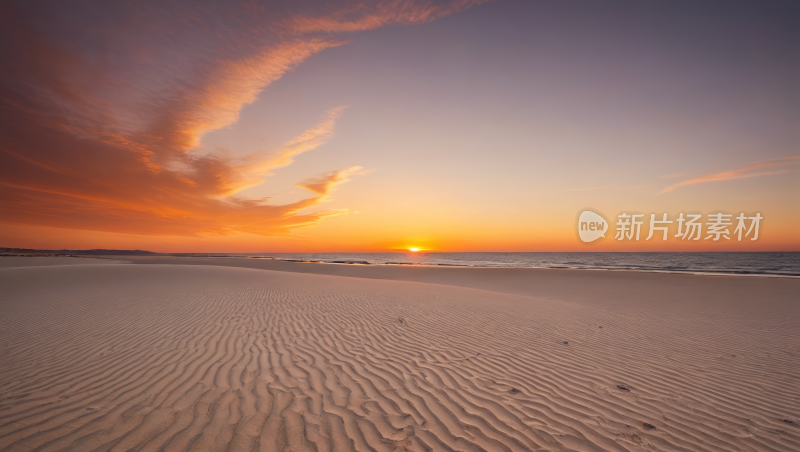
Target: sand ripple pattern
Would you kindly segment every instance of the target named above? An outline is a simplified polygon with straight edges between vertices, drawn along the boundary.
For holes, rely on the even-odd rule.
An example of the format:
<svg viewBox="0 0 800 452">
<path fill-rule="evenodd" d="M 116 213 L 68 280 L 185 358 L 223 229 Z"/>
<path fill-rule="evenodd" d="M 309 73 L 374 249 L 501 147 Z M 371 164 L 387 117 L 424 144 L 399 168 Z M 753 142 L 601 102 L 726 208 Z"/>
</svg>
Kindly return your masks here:
<svg viewBox="0 0 800 452">
<path fill-rule="evenodd" d="M 370 280 L 218 267 L 152 265 L 77 266 L 1 270 L 0 284 L 0 451 L 428 451 L 568 451 L 573 450 L 800 451 L 800 367 L 796 312 L 768 328 L 720 332 L 711 319 L 684 320 L 621 316 L 568 303 L 429 284 Z"/>
</svg>

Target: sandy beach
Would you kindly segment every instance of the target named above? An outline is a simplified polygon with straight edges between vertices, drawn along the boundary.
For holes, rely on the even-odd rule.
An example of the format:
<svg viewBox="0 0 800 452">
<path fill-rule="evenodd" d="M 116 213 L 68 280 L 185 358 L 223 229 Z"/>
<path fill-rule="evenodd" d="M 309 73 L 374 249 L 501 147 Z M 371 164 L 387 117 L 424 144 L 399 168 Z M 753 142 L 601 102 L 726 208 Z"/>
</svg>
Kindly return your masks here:
<svg viewBox="0 0 800 452">
<path fill-rule="evenodd" d="M 290 263 L 249 259 L 151 258 L 124 257 L 125 261 L 65 258 L 29 265 L 35 258 L 0 258 L 0 451 L 114 450 L 349 451 L 455 450 L 464 451 L 800 451 L 800 279 L 567 270 L 382 267 Z"/>
</svg>

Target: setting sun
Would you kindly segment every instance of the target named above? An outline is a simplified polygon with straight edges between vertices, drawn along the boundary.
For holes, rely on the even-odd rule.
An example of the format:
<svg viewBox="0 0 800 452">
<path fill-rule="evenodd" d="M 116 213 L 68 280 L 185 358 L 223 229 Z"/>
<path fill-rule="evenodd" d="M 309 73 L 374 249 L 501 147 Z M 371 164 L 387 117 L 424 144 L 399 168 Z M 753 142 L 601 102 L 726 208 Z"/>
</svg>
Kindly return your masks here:
<svg viewBox="0 0 800 452">
<path fill-rule="evenodd" d="M 413 252 L 417 252 L 420 251 L 420 248 L 412 247 L 413 248 L 409 248 L 409 251 Z"/>
</svg>

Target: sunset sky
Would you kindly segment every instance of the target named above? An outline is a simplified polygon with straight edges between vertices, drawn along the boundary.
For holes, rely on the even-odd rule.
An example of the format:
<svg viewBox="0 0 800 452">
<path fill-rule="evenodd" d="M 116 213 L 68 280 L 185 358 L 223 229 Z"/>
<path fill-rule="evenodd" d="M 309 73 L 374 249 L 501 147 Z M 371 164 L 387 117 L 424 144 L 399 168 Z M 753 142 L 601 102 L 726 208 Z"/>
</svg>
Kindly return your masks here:
<svg viewBox="0 0 800 452">
<path fill-rule="evenodd" d="M 383 251 L 413 247 L 441 251 L 489 251 L 800 250 L 800 6 L 794 1 L 426 1 L 335 1 L 185 2 L 2 2 L 0 15 L 0 247 L 142 249 L 167 252 Z M 763 217 L 759 241 L 615 241 L 612 236 L 589 247 L 576 240 L 575 216 L 587 206 L 613 219 L 619 212 L 668 213 L 671 220 L 681 212 L 760 213 Z"/>
</svg>

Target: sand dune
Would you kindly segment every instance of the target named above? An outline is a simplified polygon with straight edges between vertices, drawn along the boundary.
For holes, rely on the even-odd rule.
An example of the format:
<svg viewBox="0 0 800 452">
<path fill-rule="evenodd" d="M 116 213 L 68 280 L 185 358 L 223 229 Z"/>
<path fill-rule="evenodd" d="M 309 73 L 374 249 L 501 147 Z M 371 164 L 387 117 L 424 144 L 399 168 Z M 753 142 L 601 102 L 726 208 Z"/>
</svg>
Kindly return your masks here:
<svg viewBox="0 0 800 452">
<path fill-rule="evenodd" d="M 717 451 L 800 450 L 800 305 L 780 298 L 717 300 L 710 291 L 724 283 L 722 276 L 686 303 L 700 306 L 689 316 L 666 310 L 635 309 L 643 294 L 632 290 L 627 299 L 591 305 L 593 286 L 584 284 L 580 298 L 572 287 L 544 298 L 445 285 L 207 266 L 159 265 L 75 265 L 2 269 L 0 279 L 0 450 L 107 450 L 360 451 L 443 450 L 479 451 L 650 450 Z M 707 294 L 715 309 L 701 307 Z"/>
</svg>

